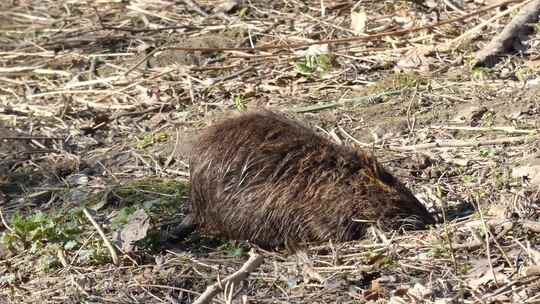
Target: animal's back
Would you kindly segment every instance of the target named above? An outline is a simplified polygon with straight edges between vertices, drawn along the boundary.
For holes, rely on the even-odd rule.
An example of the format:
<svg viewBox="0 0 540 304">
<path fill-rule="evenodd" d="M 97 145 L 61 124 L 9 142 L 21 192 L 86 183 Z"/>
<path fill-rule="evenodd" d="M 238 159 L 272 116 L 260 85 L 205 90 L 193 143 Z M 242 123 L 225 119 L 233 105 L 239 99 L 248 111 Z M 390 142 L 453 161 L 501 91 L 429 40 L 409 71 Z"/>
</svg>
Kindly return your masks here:
<svg viewBox="0 0 540 304">
<path fill-rule="evenodd" d="M 195 222 L 203 231 L 233 239 L 245 239 L 266 247 L 305 241 L 343 241 L 356 239 L 362 236 L 370 222 L 378 222 L 387 228 L 396 228 L 404 223 L 404 219 L 415 217 L 416 221 L 409 221 L 415 229 L 434 223 L 434 219 L 407 189 L 366 154 L 345 146 L 338 145 L 317 134 L 302 124 L 270 111 L 259 111 L 245 114 L 225 120 L 206 129 L 201 135 L 192 152 L 190 162 L 192 209 Z"/>
</svg>

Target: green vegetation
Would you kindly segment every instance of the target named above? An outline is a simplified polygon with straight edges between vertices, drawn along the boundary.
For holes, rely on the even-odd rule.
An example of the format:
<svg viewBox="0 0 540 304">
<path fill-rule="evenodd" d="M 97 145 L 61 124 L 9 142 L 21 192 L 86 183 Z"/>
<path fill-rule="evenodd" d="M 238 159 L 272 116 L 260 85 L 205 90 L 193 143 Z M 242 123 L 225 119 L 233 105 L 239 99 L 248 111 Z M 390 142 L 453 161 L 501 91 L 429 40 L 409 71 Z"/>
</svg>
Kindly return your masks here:
<svg viewBox="0 0 540 304">
<path fill-rule="evenodd" d="M 77 209 L 64 213 L 54 213 L 48 214 L 39 212 L 26 216 L 19 214 L 15 214 L 11 219 L 10 223 L 11 231 L 4 232 L 0 238 L 0 242 L 13 252 L 29 252 L 38 258 L 36 263 L 29 265 L 42 272 L 48 272 L 53 271 L 62 265 L 59 256 L 63 256 L 68 254 L 72 254 L 72 261 L 88 265 L 101 264 L 110 260 L 106 250 L 98 238 L 93 239 L 89 239 L 84 225 L 87 222 L 83 218 L 81 209 Z"/>
<path fill-rule="evenodd" d="M 515 76 L 519 81 L 524 82 L 534 77 L 536 73 L 534 70 L 528 67 L 519 67 L 515 72 Z"/>
<path fill-rule="evenodd" d="M 394 91 L 398 91 L 409 88 L 413 88 L 421 86 L 429 86 L 429 80 L 423 76 L 413 72 L 408 73 L 394 73 L 387 76 L 377 81 L 368 87 L 368 91 L 366 95 L 378 94 L 382 92 Z"/>
<path fill-rule="evenodd" d="M 489 148 L 480 148 L 479 152 L 480 156 L 487 158 L 488 157 L 492 157 L 496 155 L 496 150 L 488 147 Z"/>
<path fill-rule="evenodd" d="M 11 231 L 6 232 L 1 236 L 0 241 L 9 248 L 17 251 L 28 250 L 33 253 L 37 252 L 51 244 L 56 245 L 60 245 L 60 248 L 71 249 L 76 248 L 79 243 L 79 236 L 82 231 L 80 227 L 82 213 L 79 209 L 65 214 L 47 214 L 40 212 L 35 213 L 25 217 L 17 213 L 12 217 L 10 223 Z"/>
<path fill-rule="evenodd" d="M 240 95 L 238 95 L 234 97 L 234 101 L 236 109 L 241 112 L 243 112 L 247 110 L 247 103 L 245 99 Z"/>
<path fill-rule="evenodd" d="M 483 67 L 476 67 L 472 69 L 471 74 L 472 79 L 475 80 L 480 81 L 487 80 L 492 72 L 491 71 L 490 69 Z"/>
<path fill-rule="evenodd" d="M 224 250 L 229 256 L 238 257 L 244 256 L 246 255 L 248 250 L 247 248 L 242 246 L 236 242 L 232 241 L 228 241 L 219 247 L 219 249 Z"/>
<path fill-rule="evenodd" d="M 160 142 L 164 142 L 168 140 L 169 139 L 169 135 L 168 134 L 163 132 L 158 132 L 160 133 L 148 134 L 146 135 L 142 138 L 137 138 L 137 143 L 136 147 L 139 149 L 144 149 L 153 145 L 156 143 Z"/>
<path fill-rule="evenodd" d="M 331 56 L 327 54 L 322 54 L 318 55 L 307 55 L 303 58 L 302 62 L 296 64 L 295 67 L 296 71 L 301 74 L 307 76 L 312 76 L 316 74 L 321 77 L 330 70 L 331 66 Z"/>
<path fill-rule="evenodd" d="M 150 215 L 154 214 L 160 217 L 168 217 L 177 214 L 182 207 L 182 201 L 187 196 L 189 187 L 185 182 L 169 179 L 155 179 L 151 178 L 132 181 L 124 185 L 115 186 L 106 193 L 102 193 L 94 199 L 98 201 L 100 205 L 95 205 L 93 209 L 99 209 L 111 202 L 114 206 L 130 207 L 125 210 L 120 209 L 121 217 L 127 217 L 139 208 L 144 208 Z"/>
<path fill-rule="evenodd" d="M 42 271 L 51 271 L 62 265 L 59 255 L 67 256 L 69 261 L 76 264 L 92 265 L 110 262 L 110 256 L 102 241 L 83 213 L 81 208 L 69 207 L 54 209 L 58 211 L 46 213 L 38 211 L 32 214 L 24 215 L 17 213 L 12 216 L 9 221 L 10 230 L 3 233 L 0 237 L 0 241 L 10 252 L 20 252 L 27 251 L 39 257 L 37 262 L 32 265 Z M 139 209 L 144 209 L 149 216 L 151 224 L 151 228 L 144 239 L 138 242 L 139 248 L 152 250 L 158 248 L 159 242 L 159 226 L 161 222 L 176 220 L 181 211 L 188 187 L 186 183 L 174 180 L 158 179 L 144 179 L 131 182 L 94 195 L 86 202 L 86 206 L 92 206 L 97 212 L 96 219 L 106 234 L 122 229 L 128 221 L 129 216 Z M 0 281 L 10 279 L 6 277 L 0 277 Z"/>
</svg>

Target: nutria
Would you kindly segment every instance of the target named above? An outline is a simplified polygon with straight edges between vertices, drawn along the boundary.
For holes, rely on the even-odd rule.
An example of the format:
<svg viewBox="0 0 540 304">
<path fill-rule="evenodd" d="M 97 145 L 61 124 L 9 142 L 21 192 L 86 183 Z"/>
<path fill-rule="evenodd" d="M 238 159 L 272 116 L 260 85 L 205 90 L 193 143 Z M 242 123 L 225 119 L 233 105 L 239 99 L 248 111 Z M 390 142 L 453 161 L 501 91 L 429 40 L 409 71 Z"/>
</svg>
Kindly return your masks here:
<svg viewBox="0 0 540 304">
<path fill-rule="evenodd" d="M 419 229 L 436 222 L 433 217 L 405 186 L 378 164 L 376 160 L 365 152 L 335 143 L 300 123 L 274 112 L 265 110 L 243 114 L 222 121 L 204 130 L 194 145 L 190 158 L 191 200 L 191 213 L 188 218 L 203 232 L 231 239 L 246 240 L 266 248 L 309 241 L 346 241 L 361 238 L 369 225 L 375 223 L 386 229 L 412 228 Z"/>
</svg>

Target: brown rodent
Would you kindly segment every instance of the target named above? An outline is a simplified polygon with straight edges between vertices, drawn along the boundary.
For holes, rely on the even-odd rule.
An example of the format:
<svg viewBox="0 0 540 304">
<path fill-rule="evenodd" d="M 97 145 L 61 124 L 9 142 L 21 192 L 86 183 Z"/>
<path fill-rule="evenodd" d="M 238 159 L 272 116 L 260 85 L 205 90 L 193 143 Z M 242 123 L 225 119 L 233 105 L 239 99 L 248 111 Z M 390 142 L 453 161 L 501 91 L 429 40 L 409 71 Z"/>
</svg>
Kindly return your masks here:
<svg viewBox="0 0 540 304">
<path fill-rule="evenodd" d="M 280 114 L 266 110 L 250 112 L 226 119 L 204 130 L 195 144 L 190 157 L 191 199 L 191 213 L 189 217 L 198 229 L 206 233 L 237 240 L 247 240 L 266 248 L 309 241 L 346 241 L 361 238 L 369 225 L 376 223 L 384 229 L 423 229 L 426 225 L 435 223 L 435 219 L 408 189 L 365 152 L 346 146 L 336 144 L 305 126 Z"/>
</svg>

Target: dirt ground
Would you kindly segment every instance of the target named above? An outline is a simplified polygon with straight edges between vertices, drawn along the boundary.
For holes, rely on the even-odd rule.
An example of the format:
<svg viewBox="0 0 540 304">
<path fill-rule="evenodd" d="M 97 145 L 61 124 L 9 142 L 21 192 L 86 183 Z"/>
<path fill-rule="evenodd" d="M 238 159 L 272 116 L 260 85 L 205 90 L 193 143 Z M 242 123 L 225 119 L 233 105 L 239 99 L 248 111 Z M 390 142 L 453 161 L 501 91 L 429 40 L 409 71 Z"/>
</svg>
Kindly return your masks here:
<svg viewBox="0 0 540 304">
<path fill-rule="evenodd" d="M 270 251 L 256 249 L 265 261 L 239 285 L 220 290 L 213 302 L 228 303 L 540 303 L 540 51 L 539 24 L 533 24 L 533 34 L 523 39 L 523 52 L 504 54 L 491 66 L 475 66 L 475 53 L 488 43 L 516 14 L 520 1 L 464 1 L 461 7 L 446 1 L 44 1 L 19 0 L 0 4 L 0 303 L 193 303 L 206 288 L 242 268 L 253 246 L 245 242 L 221 240 L 195 233 L 176 243 L 166 239 L 168 227 L 182 220 L 189 187 L 187 156 L 199 130 L 220 118 L 236 112 L 266 108 L 286 112 L 336 141 L 369 151 L 400 178 L 441 222 L 427 231 L 384 233 L 374 228 L 362 241 L 308 245 L 306 262 L 284 250 Z"/>
</svg>

